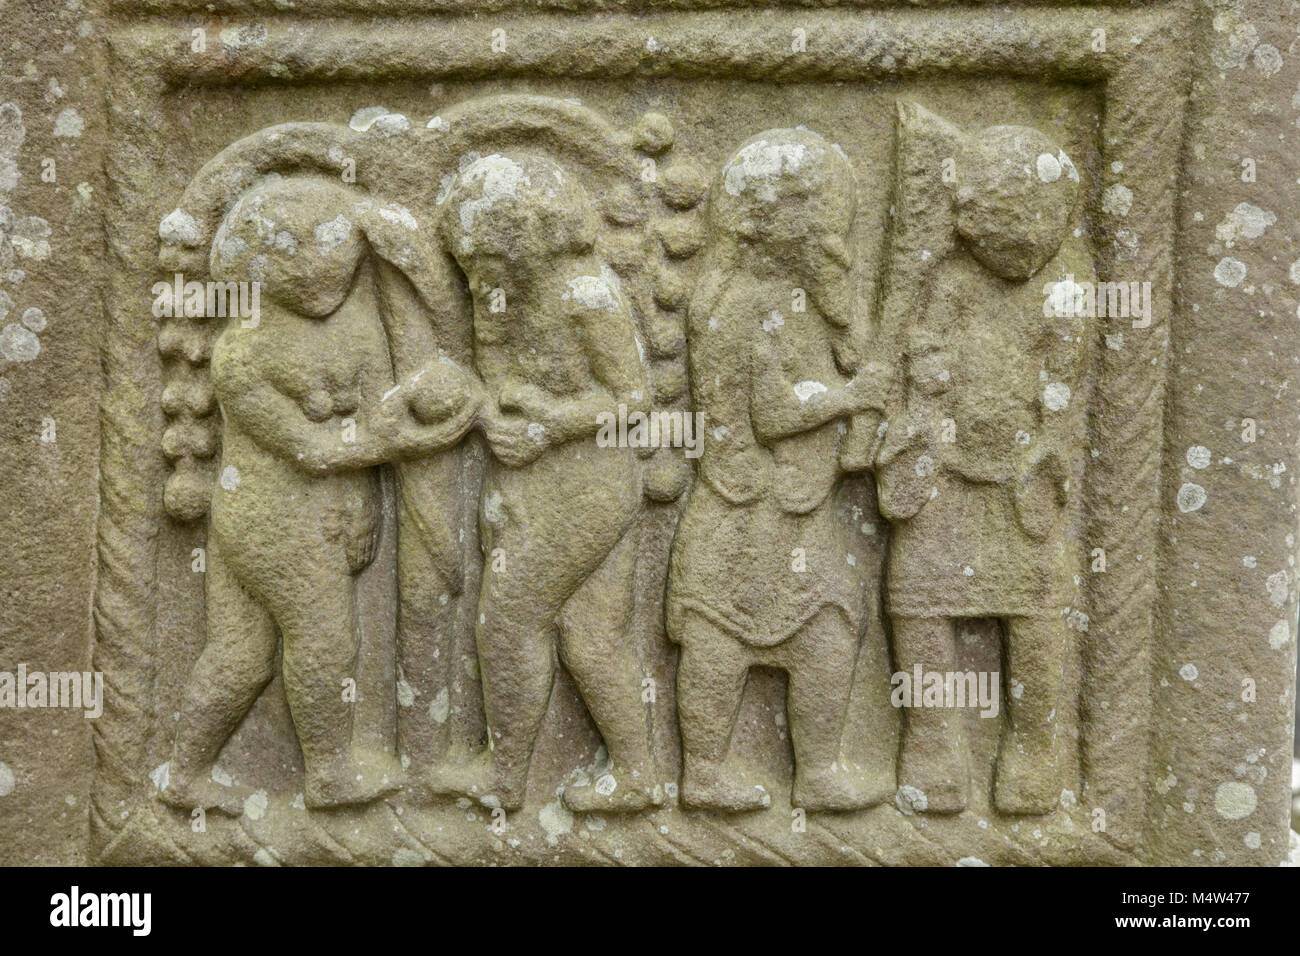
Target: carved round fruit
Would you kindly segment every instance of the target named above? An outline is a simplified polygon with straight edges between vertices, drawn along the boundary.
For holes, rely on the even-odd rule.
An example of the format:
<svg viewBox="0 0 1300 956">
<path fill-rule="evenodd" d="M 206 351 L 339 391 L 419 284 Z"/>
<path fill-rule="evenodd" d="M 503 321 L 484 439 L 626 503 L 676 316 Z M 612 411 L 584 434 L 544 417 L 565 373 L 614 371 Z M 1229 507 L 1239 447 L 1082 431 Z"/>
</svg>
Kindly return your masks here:
<svg viewBox="0 0 1300 956">
<path fill-rule="evenodd" d="M 304 414 L 311 422 L 322 422 L 328 420 L 334 414 L 334 401 L 332 395 L 324 389 L 316 389 L 307 393 L 303 398 L 301 403 Z"/>
<path fill-rule="evenodd" d="M 646 464 L 643 475 L 643 487 L 645 496 L 654 502 L 668 502 L 678 499 L 686 489 L 692 476 L 692 467 L 677 449 L 660 449 L 653 460 Z"/>
<path fill-rule="evenodd" d="M 653 155 L 664 151 L 673 145 L 675 133 L 672 123 L 664 114 L 656 111 L 644 113 L 637 121 L 633 131 L 637 147 L 643 151 Z"/>
<path fill-rule="evenodd" d="M 160 353 L 167 357 L 184 359 L 192 364 L 199 364 L 208 360 L 210 353 L 210 346 L 205 329 L 187 320 L 176 319 L 166 323 L 160 331 L 158 337 L 158 345 Z"/>
<path fill-rule="evenodd" d="M 213 390 L 206 377 L 191 371 L 190 375 L 195 377 L 179 379 L 171 382 L 164 388 L 160 401 L 163 411 L 169 415 L 176 416 L 187 411 L 196 418 L 204 416 L 212 410 L 215 400 Z"/>
<path fill-rule="evenodd" d="M 408 406 L 415 419 L 424 424 L 431 424 L 445 420 L 463 406 L 470 398 L 470 390 L 463 374 L 448 364 L 435 362 L 425 370 L 409 388 Z"/>
<path fill-rule="evenodd" d="M 210 480 L 195 470 L 177 470 L 167 479 L 164 492 L 164 504 L 168 513 L 178 520 L 191 521 L 202 517 L 207 511 L 210 498 Z"/>
<path fill-rule="evenodd" d="M 190 419 L 183 419 L 172 423 L 164 430 L 161 445 L 165 455 L 170 459 L 174 460 L 188 457 L 201 458 L 211 457 L 216 448 L 216 438 L 208 424 Z"/>
<path fill-rule="evenodd" d="M 702 222 L 690 214 L 682 214 L 660 224 L 657 229 L 660 240 L 665 252 L 670 258 L 681 259 L 693 255 L 702 248 L 706 240 L 705 228 Z"/>
<path fill-rule="evenodd" d="M 209 414 L 215 408 L 215 395 L 212 385 L 205 374 L 193 381 L 187 383 L 183 394 L 186 407 L 196 418 Z"/>
<path fill-rule="evenodd" d="M 658 193 L 666 205 L 678 210 L 687 210 L 695 207 L 703 200 L 708 188 L 708 176 L 701 167 L 692 162 L 675 162 L 660 172 L 657 182 Z"/>
<path fill-rule="evenodd" d="M 673 268 L 662 264 L 655 272 L 654 279 L 654 296 L 656 303 L 665 309 L 675 311 L 684 308 L 688 300 L 690 288 L 686 280 Z"/>
<path fill-rule="evenodd" d="M 175 381 L 170 383 L 164 388 L 160 400 L 160 405 L 165 414 L 173 416 L 178 415 L 185 409 L 184 393 L 185 387 L 183 383 Z"/>
</svg>

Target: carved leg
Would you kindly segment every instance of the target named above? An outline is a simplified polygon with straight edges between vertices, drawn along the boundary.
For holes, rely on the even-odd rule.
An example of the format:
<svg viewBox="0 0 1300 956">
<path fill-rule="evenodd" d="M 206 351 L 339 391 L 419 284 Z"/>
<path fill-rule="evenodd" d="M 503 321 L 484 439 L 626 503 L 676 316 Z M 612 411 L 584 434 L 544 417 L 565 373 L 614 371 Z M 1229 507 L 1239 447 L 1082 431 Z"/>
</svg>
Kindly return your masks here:
<svg viewBox="0 0 1300 956">
<path fill-rule="evenodd" d="M 169 784 L 160 797 L 169 804 L 185 809 L 215 809 L 235 815 L 243 813 L 243 800 L 253 792 L 250 788 L 219 785 L 211 776 L 220 750 L 272 677 L 277 639 L 271 616 L 239 582 L 225 560 L 215 536 L 210 535 L 207 547 L 206 588 L 208 639 L 186 684 L 176 738 L 169 768 Z"/>
<path fill-rule="evenodd" d="M 549 702 L 554 676 L 554 621 L 556 610 L 540 594 L 511 580 L 509 575 L 490 572 L 484 573 L 477 638 L 491 756 L 489 775 L 475 780 L 471 767 L 470 786 L 482 788 L 473 796 L 494 795 L 504 809 L 513 810 L 523 805 L 529 768 L 537 736 Z M 519 568 L 529 567 L 523 555 L 514 558 Z"/>
<path fill-rule="evenodd" d="M 397 584 L 398 596 L 396 642 L 398 665 L 409 684 L 425 696 L 422 705 L 398 709 L 398 752 L 412 760 L 412 772 L 424 774 L 444 747 L 449 724 L 436 721 L 426 702 L 441 690 L 451 691 L 451 669 L 460 669 L 456 627 L 461 609 L 457 600 L 463 586 L 464 573 L 459 566 L 463 550 L 458 538 L 461 503 L 455 500 L 459 493 L 457 482 L 465 465 L 460 452 L 446 452 L 437 457 L 399 463 L 395 468 L 397 492 Z"/>
<path fill-rule="evenodd" d="M 1004 653 L 1007 688 L 1006 698 L 1008 711 L 999 753 L 995 783 L 995 802 L 1000 812 L 1016 814 L 1041 814 L 1050 812 L 1056 807 L 1062 787 L 1056 732 L 1064 649 L 1064 626 L 1059 619 L 1019 617 L 1007 620 Z"/>
<path fill-rule="evenodd" d="M 859 810 L 879 801 L 884 795 L 871 792 L 863 773 L 840 763 L 843 727 L 853 681 L 858 642 L 850 624 L 839 608 L 829 607 L 819 612 L 783 649 L 787 658 L 786 669 L 788 676 L 787 704 L 795 761 L 792 805 L 810 811 Z"/>
<path fill-rule="evenodd" d="M 352 746 L 354 703 L 345 698 L 346 681 L 354 678 L 359 639 L 355 626 L 355 579 L 338 560 L 326 559 L 274 562 L 268 574 L 268 592 L 273 591 L 283 637 L 283 666 L 287 697 L 306 765 L 305 801 L 308 807 L 328 807 L 367 802 L 400 788 L 400 769 L 393 755 L 360 753 Z"/>
<path fill-rule="evenodd" d="M 958 812 L 966 808 L 968 800 L 968 774 L 959 731 L 960 712 L 949 708 L 920 706 L 921 687 L 912 687 L 913 706 L 905 709 L 898 777 L 899 790 L 908 787 L 924 795 L 924 810 L 937 813 Z M 945 618 L 897 618 L 892 619 L 894 654 L 897 668 L 911 675 L 918 664 L 924 672 L 954 672 L 956 654 L 952 621 Z M 905 797 L 920 810 L 919 794 L 903 790 Z"/>
<path fill-rule="evenodd" d="M 747 782 L 743 771 L 729 764 L 727 758 L 734 726 L 741 701 L 750 663 L 744 651 L 733 638 L 697 615 L 690 615 L 685 625 L 677 681 L 679 721 L 683 744 L 683 778 L 681 796 L 683 804 L 689 807 L 737 811 L 759 809 L 770 804 L 770 796 L 760 787 Z"/>
<path fill-rule="evenodd" d="M 641 670 L 627 631 L 632 609 L 638 535 L 630 530 L 568 602 L 561 618 L 560 656 L 578 686 L 605 743 L 610 757 L 610 770 L 587 787 L 565 787 L 564 803 L 574 812 L 602 812 L 643 809 L 656 801 L 656 774 L 650 742 L 649 708 L 641 701 Z"/>
</svg>

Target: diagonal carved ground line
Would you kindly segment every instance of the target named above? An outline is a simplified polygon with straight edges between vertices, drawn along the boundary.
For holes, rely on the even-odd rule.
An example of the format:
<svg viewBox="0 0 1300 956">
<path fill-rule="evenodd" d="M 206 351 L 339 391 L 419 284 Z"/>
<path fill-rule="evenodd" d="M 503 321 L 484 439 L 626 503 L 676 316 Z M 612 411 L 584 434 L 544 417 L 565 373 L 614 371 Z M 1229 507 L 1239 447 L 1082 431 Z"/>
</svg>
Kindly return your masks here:
<svg viewBox="0 0 1300 956">
<path fill-rule="evenodd" d="M 840 848 L 845 847 L 858 858 L 855 862 L 859 865 L 877 865 L 884 866 L 883 862 L 877 859 L 866 851 L 854 845 L 852 841 L 843 837 L 827 823 L 822 821 L 817 821 L 810 824 L 810 832 L 821 831 L 818 838 L 824 841 L 833 839 L 837 845 L 827 847 L 837 852 L 841 852 Z"/>
<path fill-rule="evenodd" d="M 709 820 L 710 827 L 745 842 L 754 844 L 757 848 L 758 855 L 766 855 L 773 862 L 783 865 L 797 865 L 797 861 L 745 829 L 741 825 L 723 821 Z"/>
<path fill-rule="evenodd" d="M 693 849 L 676 841 L 667 834 L 660 833 L 657 829 L 651 831 L 657 839 L 657 843 L 662 845 L 681 863 L 685 865 L 691 865 L 712 866 L 711 862 L 698 856 Z"/>
<path fill-rule="evenodd" d="M 431 855 L 436 863 L 441 866 L 449 867 L 457 865 L 454 861 L 434 849 L 413 833 L 405 824 L 401 817 L 396 814 L 395 810 L 387 800 L 382 803 L 398 827 L 411 840 Z"/>
<path fill-rule="evenodd" d="M 615 867 L 627 867 L 629 863 L 614 857 L 609 853 L 598 846 L 594 840 L 588 840 L 580 845 L 586 849 L 593 855 L 600 858 L 599 862 L 603 862 L 607 865 Z"/>
</svg>

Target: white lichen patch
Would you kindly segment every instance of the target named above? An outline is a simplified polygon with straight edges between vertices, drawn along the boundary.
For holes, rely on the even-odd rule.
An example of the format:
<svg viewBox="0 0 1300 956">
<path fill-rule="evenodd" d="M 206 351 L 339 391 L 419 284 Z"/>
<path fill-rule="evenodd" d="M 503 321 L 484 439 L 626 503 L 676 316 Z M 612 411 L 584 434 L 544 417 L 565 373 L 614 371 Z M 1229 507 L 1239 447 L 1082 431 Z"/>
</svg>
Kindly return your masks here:
<svg viewBox="0 0 1300 956">
<path fill-rule="evenodd" d="M 824 394 L 828 391 L 827 387 L 824 383 L 813 380 L 806 380 L 795 383 L 792 387 L 794 393 L 800 402 L 806 402 L 815 395 Z"/>
<path fill-rule="evenodd" d="M 1221 285 L 1228 288 L 1234 288 L 1244 281 L 1247 274 L 1247 266 L 1239 260 L 1232 257 L 1223 257 L 1214 268 L 1214 279 Z"/>
<path fill-rule="evenodd" d="M 1132 190 L 1125 186 L 1117 183 L 1110 186 L 1102 193 L 1102 212 L 1120 216 L 1127 216 L 1132 206 L 1133 198 Z"/>
<path fill-rule="evenodd" d="M 1053 154 L 1044 152 L 1039 155 L 1036 160 L 1036 172 L 1039 179 L 1045 183 L 1051 183 L 1057 181 L 1062 173 L 1062 168 L 1059 160 Z"/>
<path fill-rule="evenodd" d="M 895 795 L 895 803 L 899 810 L 906 815 L 911 815 L 917 812 L 924 812 L 928 807 L 928 799 L 925 793 L 917 787 L 909 785 L 905 785 L 898 788 Z"/>
<path fill-rule="evenodd" d="M 1052 382 L 1045 386 L 1043 394 L 1043 403 L 1046 408 L 1052 411 L 1062 411 L 1068 407 L 1071 399 L 1071 389 L 1063 382 Z"/>
<path fill-rule="evenodd" d="M 380 117 L 389 114 L 387 108 L 382 106 L 372 106 L 359 109 L 351 116 L 348 126 L 352 129 L 359 132 L 367 131 Z"/>
<path fill-rule="evenodd" d="M 1230 820 L 1242 819 L 1253 813 L 1257 806 L 1257 796 L 1253 787 L 1249 784 L 1237 781 L 1230 781 L 1221 784 L 1215 792 L 1214 805 L 1216 812 L 1221 816 Z"/>
<path fill-rule="evenodd" d="M 397 203 L 388 203 L 378 208 L 378 214 L 387 221 L 397 224 L 410 231 L 418 231 L 419 223 L 407 208 Z"/>
<path fill-rule="evenodd" d="M 1252 23 L 1242 19 L 1243 15 L 1239 5 L 1220 10 L 1212 20 L 1214 30 L 1221 35 L 1216 37 L 1211 53 L 1211 58 L 1215 66 L 1222 70 L 1236 69 L 1244 67 L 1249 56 L 1259 43 L 1258 31 Z"/>
<path fill-rule="evenodd" d="M 1066 176 L 1075 183 L 1080 183 L 1080 175 L 1075 165 L 1065 152 L 1062 150 L 1057 153 L 1057 160 Z M 1114 172 L 1122 172 L 1122 164 L 1120 169 Z"/>
<path fill-rule="evenodd" d="M 1185 455 L 1185 459 L 1189 467 L 1199 470 L 1203 470 L 1211 464 L 1212 458 L 1212 454 L 1207 447 L 1200 445 L 1193 445 L 1188 448 Z"/>
<path fill-rule="evenodd" d="M 1047 304 L 1054 316 L 1061 317 L 1080 315 L 1083 309 L 1086 289 L 1069 278 L 1048 284 L 1045 290 L 1048 298 Z"/>
<path fill-rule="evenodd" d="M 240 481 L 240 476 L 236 467 L 232 465 L 225 467 L 220 476 L 219 483 L 221 488 L 226 491 L 233 492 L 238 488 Z"/>
<path fill-rule="evenodd" d="M 462 201 L 459 210 L 461 229 L 466 235 L 462 238 L 463 251 L 472 251 L 472 242 L 469 238 L 480 215 L 491 210 L 493 206 L 504 199 L 516 196 L 520 187 L 531 184 L 531 180 L 519 164 L 501 154 L 492 154 L 485 157 L 474 157 L 458 175 L 465 184 L 478 187 L 480 194 L 477 198 Z"/>
<path fill-rule="evenodd" d="M 370 124 L 370 128 L 385 137 L 396 135 L 411 129 L 411 123 L 407 117 L 399 113 L 387 113 L 376 117 Z"/>
<path fill-rule="evenodd" d="M 177 208 L 165 216 L 160 222 L 158 230 L 159 239 L 165 243 L 176 245 L 194 245 L 200 241 L 200 234 L 198 226 L 194 218 L 182 210 Z"/>
<path fill-rule="evenodd" d="M 250 795 L 244 800 L 243 809 L 245 815 L 252 820 L 259 820 L 264 816 L 269 805 L 268 794 L 263 790 L 258 790 Z"/>
<path fill-rule="evenodd" d="M 499 524 L 505 520 L 505 514 L 502 507 L 503 499 L 499 491 L 493 490 L 484 498 L 483 509 L 484 519 L 490 524 Z"/>
<path fill-rule="evenodd" d="M 410 707 L 415 703 L 416 692 L 408 682 L 404 679 L 399 679 L 396 683 L 396 695 L 398 705 L 402 707 Z"/>
<path fill-rule="evenodd" d="M 567 290 L 561 294 L 561 299 L 575 301 L 587 309 L 599 311 L 618 311 L 621 306 L 621 289 L 617 275 L 608 266 L 602 265 L 600 275 L 582 275 L 566 280 Z"/>
<path fill-rule="evenodd" d="M 5 762 L 0 762 L 0 797 L 5 797 L 13 793 L 16 785 L 16 779 L 13 771 Z"/>
<path fill-rule="evenodd" d="M 54 123 L 53 136 L 63 138 L 77 138 L 81 136 L 84 129 L 84 121 L 74 108 L 68 107 L 59 112 Z"/>
<path fill-rule="evenodd" d="M 1266 579 L 1265 586 L 1268 592 L 1270 600 L 1275 606 L 1283 606 L 1287 601 L 1289 589 L 1289 579 L 1286 571 L 1277 571 Z"/>
<path fill-rule="evenodd" d="M 27 216 L 15 220 L 10 230 L 10 245 L 20 257 L 41 261 L 48 259 L 52 250 L 48 241 L 52 229 L 44 218 L 36 216 Z"/>
<path fill-rule="evenodd" d="M 352 231 L 352 222 L 340 213 L 332 220 L 318 224 L 315 228 L 314 235 L 317 245 L 322 253 L 328 253 L 348 239 Z"/>
<path fill-rule="evenodd" d="M 1270 44 L 1260 44 L 1253 50 L 1252 61 L 1255 67 L 1268 77 L 1278 73 L 1283 67 L 1283 58 L 1277 47 Z"/>
<path fill-rule="evenodd" d="M 1176 497 L 1176 505 L 1182 513 L 1190 513 L 1198 510 L 1206 503 L 1207 495 L 1205 488 L 1198 484 L 1189 482 L 1181 486 Z"/>
<path fill-rule="evenodd" d="M 1273 650 L 1280 650 L 1286 646 L 1290 641 L 1291 637 L 1290 627 L 1287 621 L 1283 620 L 1278 620 L 1270 630 L 1268 637 L 1268 643 Z"/>
<path fill-rule="evenodd" d="M 1232 248 L 1238 240 L 1258 238 L 1263 235 L 1267 228 L 1277 222 L 1276 214 L 1254 205 L 1242 202 L 1237 205 L 1216 228 L 1216 238 L 1228 248 Z"/>
<path fill-rule="evenodd" d="M 547 843 L 553 846 L 557 844 L 561 836 L 571 833 L 573 828 L 574 816 L 557 798 L 543 806 L 539 813 L 538 820 L 546 836 Z"/>
<path fill-rule="evenodd" d="M 759 199 L 769 202 L 776 199 L 774 181 L 782 175 L 797 175 L 811 159 L 806 146 L 800 143 L 773 143 L 764 139 L 742 147 L 723 170 L 723 182 L 726 192 L 733 196 L 739 196 L 748 189 L 754 188 Z"/>
<path fill-rule="evenodd" d="M 1199 671 L 1195 664 L 1191 663 L 1185 663 L 1179 670 L 1179 674 L 1182 679 L 1188 682 L 1194 682 L 1199 676 Z"/>
<path fill-rule="evenodd" d="M 38 356 L 41 348 L 38 337 L 29 329 L 17 323 L 10 323 L 0 330 L 0 356 L 9 361 L 18 363 L 32 361 Z"/>
<path fill-rule="evenodd" d="M 448 688 L 444 687 L 431 699 L 428 708 L 428 713 L 431 719 L 440 724 L 445 723 L 450 713 L 450 697 Z"/>
</svg>

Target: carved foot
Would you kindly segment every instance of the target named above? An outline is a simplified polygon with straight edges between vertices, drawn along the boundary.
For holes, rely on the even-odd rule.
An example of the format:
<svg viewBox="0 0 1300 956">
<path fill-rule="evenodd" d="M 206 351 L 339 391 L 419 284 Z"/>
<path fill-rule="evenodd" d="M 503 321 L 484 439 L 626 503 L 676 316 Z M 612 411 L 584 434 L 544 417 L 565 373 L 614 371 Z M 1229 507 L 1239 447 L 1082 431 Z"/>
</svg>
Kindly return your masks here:
<svg viewBox="0 0 1300 956">
<path fill-rule="evenodd" d="M 616 812 L 634 812 L 663 803 L 662 789 L 652 785 L 648 773 L 633 770 L 610 768 L 590 782 L 580 785 L 566 784 L 562 797 L 563 802 L 570 811 L 603 813 Z"/>
<path fill-rule="evenodd" d="M 1010 735 L 1002 747 L 999 755 L 995 780 L 995 805 L 1001 813 L 1020 815 L 1042 815 L 1052 812 L 1057 806 L 1062 788 L 1057 764 L 1051 747 L 1030 747 L 1015 743 L 1015 737 Z"/>
<path fill-rule="evenodd" d="M 943 754 L 909 755 L 905 749 L 899 765 L 897 801 L 902 801 L 918 812 L 941 813 L 959 813 L 968 807 L 968 774 L 960 753 L 955 751 Z"/>
<path fill-rule="evenodd" d="M 698 760 L 687 757 L 685 764 L 681 792 L 681 799 L 684 806 L 694 809 L 712 809 L 735 812 L 763 809 L 771 805 L 771 795 L 761 786 L 748 783 L 744 771 L 729 770 L 724 763 Z"/>
<path fill-rule="evenodd" d="M 322 770 L 308 773 L 304 791 L 304 802 L 309 809 L 320 809 L 367 803 L 400 790 L 402 785 L 402 772 L 398 761 L 389 755 L 371 755 L 351 754 Z"/>
<path fill-rule="evenodd" d="M 484 750 L 464 760 L 446 763 L 433 767 L 424 778 L 424 784 L 428 792 L 436 796 L 468 797 L 486 806 L 497 807 L 512 811 L 522 808 L 525 798 L 525 789 L 522 783 L 517 786 L 504 784 L 499 778 L 490 751 Z"/>
<path fill-rule="evenodd" d="M 912 724 L 906 729 L 899 764 L 895 802 L 918 812 L 941 813 L 959 813 L 968 807 L 969 776 L 959 734 L 951 727 L 927 719 L 928 715 L 917 715 L 913 712 L 908 715 Z"/>
<path fill-rule="evenodd" d="M 886 800 L 893 792 L 892 786 L 887 790 L 875 784 L 859 769 L 832 763 L 831 767 L 802 771 L 797 764 L 792 792 L 792 804 L 809 812 L 833 812 L 865 809 Z"/>
<path fill-rule="evenodd" d="M 166 804 L 178 809 L 191 811 L 197 808 L 216 811 L 233 816 L 243 815 L 245 800 L 255 792 L 252 788 L 234 785 L 222 785 L 211 778 L 211 767 L 204 772 L 191 774 L 171 769 L 167 788 L 158 793 L 159 799 Z"/>
</svg>

